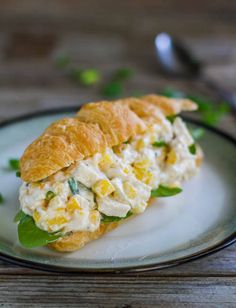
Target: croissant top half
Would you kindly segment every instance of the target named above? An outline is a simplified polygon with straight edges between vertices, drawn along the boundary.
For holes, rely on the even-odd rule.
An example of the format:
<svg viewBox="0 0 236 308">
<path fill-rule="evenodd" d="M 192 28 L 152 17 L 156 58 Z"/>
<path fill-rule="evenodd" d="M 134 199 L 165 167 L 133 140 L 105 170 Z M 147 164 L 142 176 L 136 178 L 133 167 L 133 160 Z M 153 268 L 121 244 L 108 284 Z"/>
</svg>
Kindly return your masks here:
<svg viewBox="0 0 236 308">
<path fill-rule="evenodd" d="M 168 116 L 177 114 L 183 111 L 197 110 L 197 105 L 191 101 L 186 99 L 172 99 L 155 95 L 148 95 L 139 99 L 135 98 L 131 98 L 123 99 L 111 102 L 104 101 L 95 103 L 90 103 L 83 106 L 79 111 L 75 117 L 61 119 L 52 124 L 45 130 L 41 136 L 28 146 L 20 160 L 21 178 L 27 182 L 35 182 L 43 179 L 70 165 L 76 161 L 82 160 L 99 152 L 103 152 L 106 147 L 113 147 L 126 141 L 130 138 L 145 131 L 147 126 L 147 122 L 158 122 L 163 115 Z"/>
</svg>

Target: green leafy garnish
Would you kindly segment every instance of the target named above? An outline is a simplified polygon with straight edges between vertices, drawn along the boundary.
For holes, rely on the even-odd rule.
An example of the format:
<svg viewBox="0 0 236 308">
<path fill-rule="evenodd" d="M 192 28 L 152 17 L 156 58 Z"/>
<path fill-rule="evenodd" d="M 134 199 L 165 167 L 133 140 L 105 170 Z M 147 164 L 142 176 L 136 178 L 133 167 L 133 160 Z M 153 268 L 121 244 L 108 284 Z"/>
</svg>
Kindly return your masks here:
<svg viewBox="0 0 236 308">
<path fill-rule="evenodd" d="M 70 189 L 73 195 L 78 194 L 79 192 L 78 184 L 76 180 L 72 177 L 72 178 L 69 179 L 68 182 Z"/>
<path fill-rule="evenodd" d="M 193 129 L 191 130 L 190 128 L 190 133 L 195 141 L 199 139 L 203 136 L 205 132 L 204 129 L 199 127 L 200 128 Z"/>
<path fill-rule="evenodd" d="M 14 220 L 13 220 L 15 223 L 18 222 L 26 216 L 28 214 L 25 214 L 21 209 L 16 215 L 14 218 Z"/>
<path fill-rule="evenodd" d="M 116 222 L 121 220 L 126 219 L 132 215 L 132 212 L 129 211 L 125 217 L 109 216 L 108 216 L 104 214 L 102 214 L 102 217 L 101 222 L 104 223 Z"/>
<path fill-rule="evenodd" d="M 178 187 L 167 187 L 162 185 L 158 185 L 160 186 L 156 189 L 152 189 L 151 193 L 151 197 L 166 197 L 173 196 L 183 191 L 182 190 L 182 189 Z"/>
<path fill-rule="evenodd" d="M 20 159 L 9 159 L 8 164 L 10 169 L 16 171 L 18 171 L 20 167 L 19 160 Z"/>
<path fill-rule="evenodd" d="M 194 143 L 187 148 L 189 148 L 189 152 L 194 155 L 195 155 L 197 150 L 196 151 L 196 146 Z"/>
<path fill-rule="evenodd" d="M 105 96 L 107 98 L 117 98 L 119 96 L 123 93 L 123 87 L 121 83 L 117 82 L 111 82 L 107 84 L 102 88 L 101 94 Z"/>
<path fill-rule="evenodd" d="M 101 75 L 99 71 L 95 69 L 85 69 L 87 70 L 83 70 L 80 72 L 78 77 L 81 84 L 86 86 L 90 86 L 95 84 L 96 83 L 101 79 Z"/>
<path fill-rule="evenodd" d="M 20 214 L 20 221 L 18 225 L 18 234 L 19 240 L 22 245 L 23 246 L 27 248 L 32 248 L 42 246 L 44 246 L 59 239 L 62 235 L 62 233 L 60 232 L 49 233 L 38 228 L 35 223 L 32 217 L 28 215 L 24 214 Z M 16 218 L 19 219 L 19 217 Z"/>
<path fill-rule="evenodd" d="M 178 115 L 169 115 L 171 116 L 166 116 L 166 119 L 170 121 L 171 124 L 175 123 L 174 122 L 174 121 Z"/>
<path fill-rule="evenodd" d="M 4 203 L 4 198 L 2 194 L 0 192 L 0 204 Z"/>
<path fill-rule="evenodd" d="M 132 76 L 133 78 L 134 72 L 132 69 L 128 68 L 120 68 L 118 69 L 114 72 L 113 79 L 115 81 L 121 82 L 131 78 Z"/>
<path fill-rule="evenodd" d="M 62 69 L 63 68 L 67 67 L 71 62 L 71 57 L 70 59 L 69 55 L 63 54 L 65 55 L 61 55 L 56 58 L 55 63 L 57 67 Z"/>
<path fill-rule="evenodd" d="M 48 191 L 46 194 L 45 200 L 46 199 L 48 201 L 49 201 L 55 197 L 57 195 L 52 191 Z"/>
<path fill-rule="evenodd" d="M 162 141 L 155 141 L 152 145 L 155 147 L 162 147 L 167 146 L 167 143 L 165 141 L 161 140 Z"/>
<path fill-rule="evenodd" d="M 21 172 L 20 171 L 16 171 L 16 177 L 21 177 Z"/>
</svg>

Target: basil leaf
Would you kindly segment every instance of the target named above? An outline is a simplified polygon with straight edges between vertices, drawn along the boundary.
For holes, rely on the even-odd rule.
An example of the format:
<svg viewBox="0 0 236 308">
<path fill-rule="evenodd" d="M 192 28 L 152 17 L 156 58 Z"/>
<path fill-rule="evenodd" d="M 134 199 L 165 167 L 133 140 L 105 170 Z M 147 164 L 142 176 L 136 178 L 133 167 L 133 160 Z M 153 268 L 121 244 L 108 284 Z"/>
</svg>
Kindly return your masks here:
<svg viewBox="0 0 236 308">
<path fill-rule="evenodd" d="M 160 92 L 161 95 L 171 98 L 182 98 L 186 95 L 184 93 L 179 90 L 175 89 L 171 87 L 167 87 L 162 90 Z"/>
<path fill-rule="evenodd" d="M 199 139 L 203 136 L 205 132 L 203 128 L 200 127 L 192 130 L 190 128 L 190 133 L 195 141 Z"/>
<path fill-rule="evenodd" d="M 77 181 L 73 178 L 73 177 L 69 179 L 68 182 L 70 189 L 73 195 L 78 194 L 79 192 Z"/>
<path fill-rule="evenodd" d="M 132 213 L 130 210 L 125 217 L 109 216 L 108 216 L 104 214 L 102 214 L 102 217 L 101 222 L 104 223 L 117 222 L 121 220 L 125 219 L 131 216 L 132 214 Z"/>
<path fill-rule="evenodd" d="M 17 159 L 9 159 L 8 164 L 11 170 L 18 171 L 20 168 L 19 160 Z"/>
<path fill-rule="evenodd" d="M 169 120 L 170 123 L 173 124 L 175 120 L 178 115 L 169 115 L 171 116 L 166 116 L 166 119 Z"/>
<path fill-rule="evenodd" d="M 187 148 L 189 148 L 189 152 L 193 155 L 195 155 L 197 150 L 196 151 L 196 146 L 194 143 Z"/>
<path fill-rule="evenodd" d="M 0 204 L 4 203 L 4 198 L 2 194 L 0 192 Z"/>
<path fill-rule="evenodd" d="M 35 223 L 32 217 L 28 215 L 24 214 L 26 215 L 22 217 L 18 226 L 18 234 L 19 240 L 22 245 L 23 246 L 27 248 L 32 248 L 46 245 L 57 240 L 58 239 L 62 236 L 62 233 L 60 232 L 49 233 L 38 228 Z"/>
<path fill-rule="evenodd" d="M 57 195 L 52 191 L 48 191 L 46 194 L 46 198 L 45 196 L 46 201 L 49 201 L 55 197 Z"/>
<path fill-rule="evenodd" d="M 63 55 L 61 55 L 56 58 L 55 63 L 57 67 L 62 69 L 63 68 L 67 67 L 70 63 L 71 61 L 71 57 L 70 59 L 69 55 L 65 54 Z"/>
<path fill-rule="evenodd" d="M 162 141 L 157 141 L 152 144 L 154 147 L 162 147 L 167 146 L 167 143 L 165 141 L 161 140 Z"/>
<path fill-rule="evenodd" d="M 182 189 L 178 187 L 167 187 L 163 185 L 158 185 L 160 186 L 156 189 L 152 189 L 151 193 L 151 197 L 166 197 L 173 196 L 183 191 L 182 190 Z"/>
<path fill-rule="evenodd" d="M 100 72 L 98 70 L 94 69 L 88 69 L 81 71 L 79 75 L 79 81 L 82 85 L 89 86 L 93 85 L 98 82 L 101 78 Z"/>
<path fill-rule="evenodd" d="M 119 68 L 121 69 L 117 69 L 114 73 L 113 80 L 116 81 L 121 82 L 129 79 L 134 76 L 134 71 L 132 69 L 128 68 Z"/>
<path fill-rule="evenodd" d="M 13 220 L 15 223 L 18 222 L 26 216 L 28 215 L 26 214 L 21 210 L 16 214 L 17 215 L 13 218 L 15 219 Z"/>
</svg>

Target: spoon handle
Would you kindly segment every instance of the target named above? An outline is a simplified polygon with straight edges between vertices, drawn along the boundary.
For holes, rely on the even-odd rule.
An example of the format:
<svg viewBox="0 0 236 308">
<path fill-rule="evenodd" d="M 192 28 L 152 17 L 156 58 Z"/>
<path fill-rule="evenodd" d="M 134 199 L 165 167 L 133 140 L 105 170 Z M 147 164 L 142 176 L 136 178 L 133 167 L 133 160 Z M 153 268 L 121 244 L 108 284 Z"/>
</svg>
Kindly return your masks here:
<svg viewBox="0 0 236 308">
<path fill-rule="evenodd" d="M 215 92 L 219 97 L 219 98 L 223 100 L 231 106 L 236 113 L 236 93 L 234 93 L 226 89 L 222 86 L 210 79 L 204 76 L 204 78 L 202 75 L 202 78 L 205 84 Z"/>
</svg>

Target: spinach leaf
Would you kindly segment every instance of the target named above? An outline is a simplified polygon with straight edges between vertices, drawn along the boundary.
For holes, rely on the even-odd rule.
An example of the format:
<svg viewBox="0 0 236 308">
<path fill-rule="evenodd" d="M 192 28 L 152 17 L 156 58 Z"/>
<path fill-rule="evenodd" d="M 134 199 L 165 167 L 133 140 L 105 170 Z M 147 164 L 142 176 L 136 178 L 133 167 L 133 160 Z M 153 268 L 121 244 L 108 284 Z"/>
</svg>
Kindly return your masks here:
<svg viewBox="0 0 236 308">
<path fill-rule="evenodd" d="M 162 141 L 155 141 L 152 145 L 155 147 L 162 147 L 167 146 L 167 143 L 165 141 L 161 140 Z"/>
<path fill-rule="evenodd" d="M 79 193 L 78 184 L 76 180 L 72 177 L 72 178 L 69 179 L 68 182 L 70 189 L 73 195 L 77 194 Z"/>
<path fill-rule="evenodd" d="M 13 221 L 16 223 L 17 222 L 18 222 L 26 216 L 28 214 L 25 214 L 21 209 L 16 215 Z"/>
<path fill-rule="evenodd" d="M 182 190 L 182 189 L 178 187 L 167 187 L 163 185 L 158 185 L 160 186 L 156 189 L 152 189 L 151 193 L 151 197 L 166 197 L 173 196 L 183 191 Z"/>
<path fill-rule="evenodd" d="M 23 246 L 27 248 L 32 248 L 46 245 L 57 240 L 58 239 L 62 236 L 62 233 L 60 232 L 49 233 L 38 228 L 35 223 L 32 217 L 28 215 L 24 214 L 20 214 L 21 218 L 18 227 L 18 234 L 19 240 L 22 245 Z M 16 218 L 19 219 L 19 217 Z"/>
<path fill-rule="evenodd" d="M 189 152 L 193 155 L 195 155 L 197 151 L 196 146 L 194 143 L 187 148 L 189 148 Z"/>
<path fill-rule="evenodd" d="M 109 216 L 108 216 L 104 214 L 102 214 L 102 217 L 101 222 L 104 223 L 117 222 L 121 220 L 125 219 L 131 216 L 132 214 L 132 213 L 130 210 L 125 217 Z"/>
</svg>

